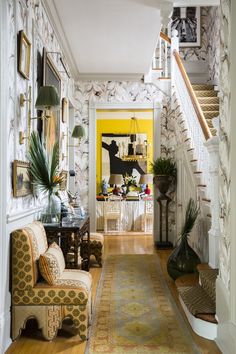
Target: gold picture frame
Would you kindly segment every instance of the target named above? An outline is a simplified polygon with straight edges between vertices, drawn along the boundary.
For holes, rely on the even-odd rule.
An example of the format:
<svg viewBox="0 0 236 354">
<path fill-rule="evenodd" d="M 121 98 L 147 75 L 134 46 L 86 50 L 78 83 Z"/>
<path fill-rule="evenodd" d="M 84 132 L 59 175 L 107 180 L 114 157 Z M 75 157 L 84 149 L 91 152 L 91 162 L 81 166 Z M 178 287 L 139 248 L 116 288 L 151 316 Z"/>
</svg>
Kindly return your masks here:
<svg viewBox="0 0 236 354">
<path fill-rule="evenodd" d="M 60 173 L 60 177 L 64 178 L 63 179 L 61 183 L 60 184 L 60 189 L 61 191 L 65 191 L 67 189 L 67 185 L 68 171 L 64 170 L 63 169 Z"/>
<path fill-rule="evenodd" d="M 43 134 L 47 152 L 50 152 L 55 142 L 59 141 L 60 133 L 60 111 L 51 111 L 51 116 L 49 120 L 44 120 L 43 125 Z M 58 93 L 60 100 L 61 98 L 61 78 L 59 73 L 54 63 L 45 48 L 43 50 L 43 85 L 51 85 L 55 87 Z"/>
<path fill-rule="evenodd" d="M 22 29 L 20 32 L 19 30 L 19 55 L 18 66 L 18 70 L 22 77 L 23 77 L 28 80 L 29 80 L 30 72 L 30 63 L 31 47 L 31 43 L 26 35 Z"/>
<path fill-rule="evenodd" d="M 32 194 L 32 187 L 29 172 L 30 163 L 24 161 L 14 160 L 13 165 L 13 197 L 17 198 L 18 197 L 23 197 Z"/>
<path fill-rule="evenodd" d="M 62 121 L 63 123 L 67 123 L 68 119 L 68 109 L 69 111 L 68 103 L 68 99 L 65 97 L 63 97 L 62 100 Z"/>
</svg>

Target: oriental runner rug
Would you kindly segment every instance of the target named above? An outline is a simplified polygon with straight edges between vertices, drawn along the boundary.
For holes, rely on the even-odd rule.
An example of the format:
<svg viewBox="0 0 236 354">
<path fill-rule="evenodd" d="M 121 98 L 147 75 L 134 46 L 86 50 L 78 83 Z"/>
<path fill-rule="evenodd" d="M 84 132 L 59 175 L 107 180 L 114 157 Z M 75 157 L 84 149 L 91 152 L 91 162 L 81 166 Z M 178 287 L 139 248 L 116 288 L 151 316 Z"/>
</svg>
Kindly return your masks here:
<svg viewBox="0 0 236 354">
<path fill-rule="evenodd" d="M 93 313 L 93 320 L 90 334 L 90 338 L 86 350 L 86 354 L 98 354 L 105 353 L 120 354 L 124 353 L 129 354 L 139 353 L 146 354 L 185 354 L 200 353 L 193 341 L 190 333 L 174 302 L 172 301 L 170 292 L 164 281 L 159 261 L 157 255 L 116 255 L 108 257 L 104 264 Z"/>
</svg>

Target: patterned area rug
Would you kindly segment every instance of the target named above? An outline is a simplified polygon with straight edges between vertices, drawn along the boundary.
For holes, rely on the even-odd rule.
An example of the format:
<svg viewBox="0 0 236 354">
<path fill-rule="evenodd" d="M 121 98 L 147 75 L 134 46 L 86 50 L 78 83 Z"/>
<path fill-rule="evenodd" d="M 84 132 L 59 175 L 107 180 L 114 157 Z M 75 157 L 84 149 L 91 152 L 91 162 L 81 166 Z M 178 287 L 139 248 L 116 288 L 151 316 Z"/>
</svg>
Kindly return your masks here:
<svg viewBox="0 0 236 354">
<path fill-rule="evenodd" d="M 105 262 L 93 314 L 93 321 L 86 353 L 91 354 L 110 353 L 119 354 L 123 353 L 130 354 L 136 353 L 149 354 L 153 353 L 168 354 L 184 354 L 199 353 L 183 320 L 178 313 L 176 306 L 171 300 L 171 296 L 169 290 L 164 282 L 159 262 L 156 255 L 122 255 L 118 256 L 110 256 Z"/>
</svg>

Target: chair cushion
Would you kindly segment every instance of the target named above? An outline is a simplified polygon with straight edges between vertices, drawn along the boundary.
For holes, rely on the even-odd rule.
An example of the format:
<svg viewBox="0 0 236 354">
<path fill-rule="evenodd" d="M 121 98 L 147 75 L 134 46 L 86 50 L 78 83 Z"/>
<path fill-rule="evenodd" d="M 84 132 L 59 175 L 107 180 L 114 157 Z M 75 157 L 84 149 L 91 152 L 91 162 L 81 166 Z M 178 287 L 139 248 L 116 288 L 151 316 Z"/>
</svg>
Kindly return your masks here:
<svg viewBox="0 0 236 354">
<path fill-rule="evenodd" d="M 65 262 L 63 254 L 61 249 L 54 241 L 49 247 L 46 252 L 42 255 L 40 255 L 39 262 L 39 267 L 41 274 L 46 281 L 51 285 L 54 285 L 56 280 L 60 277 L 63 272 L 65 268 Z"/>
<path fill-rule="evenodd" d="M 92 283 L 92 277 L 90 273 L 86 271 L 74 269 L 65 269 L 62 273 L 59 278 L 56 279 L 55 284 L 55 285 L 64 287 L 79 288 L 83 288 L 87 291 L 90 292 Z"/>
</svg>

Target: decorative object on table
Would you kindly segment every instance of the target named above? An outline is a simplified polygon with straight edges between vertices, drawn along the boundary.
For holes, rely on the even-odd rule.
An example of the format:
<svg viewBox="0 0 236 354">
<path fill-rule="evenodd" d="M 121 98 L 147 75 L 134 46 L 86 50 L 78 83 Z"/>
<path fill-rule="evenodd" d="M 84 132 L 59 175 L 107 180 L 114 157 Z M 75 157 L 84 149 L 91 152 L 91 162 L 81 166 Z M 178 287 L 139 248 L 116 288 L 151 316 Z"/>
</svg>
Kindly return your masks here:
<svg viewBox="0 0 236 354">
<path fill-rule="evenodd" d="M 64 170 L 63 169 L 60 173 L 60 178 L 61 176 L 62 182 L 60 184 L 60 189 L 61 191 L 65 191 L 67 188 L 67 181 L 68 171 Z"/>
<path fill-rule="evenodd" d="M 170 158 L 165 158 L 161 157 L 154 160 L 151 164 L 151 169 L 154 176 L 153 180 L 160 194 L 157 199 L 160 209 L 159 232 L 160 240 L 156 244 L 157 248 L 163 249 L 172 248 L 173 244 L 168 240 L 168 219 L 169 205 L 171 201 L 170 197 L 166 195 L 171 184 L 175 183 L 177 173 L 176 166 L 175 162 Z M 163 208 L 163 204 L 165 207 L 165 241 L 163 241 L 163 214 L 164 216 Z"/>
<path fill-rule="evenodd" d="M 153 183 L 153 176 L 150 174 L 144 174 L 140 176 L 139 185 L 143 186 L 142 187 L 142 192 L 143 192 L 148 195 L 152 194 L 151 193 L 151 189 L 147 186 Z"/>
<path fill-rule="evenodd" d="M 63 97 L 62 100 L 62 121 L 63 123 L 67 123 L 68 119 L 69 111 L 68 99 L 65 97 Z"/>
<path fill-rule="evenodd" d="M 76 207 L 78 205 L 77 200 L 78 196 L 78 192 L 74 193 L 69 190 L 67 190 L 67 194 L 69 199 L 69 203 L 72 207 Z"/>
<path fill-rule="evenodd" d="M 101 190 L 102 188 L 102 195 L 108 195 L 108 190 L 107 192 L 108 184 L 104 178 L 102 181 Z"/>
<path fill-rule="evenodd" d="M 53 145 L 52 152 L 49 154 L 45 149 L 37 132 L 32 132 L 30 140 L 29 150 L 30 172 L 32 179 L 33 184 L 37 186 L 39 191 L 43 193 L 46 197 L 46 201 L 45 206 L 41 214 L 41 221 L 44 223 L 56 223 L 60 222 L 61 210 L 61 200 L 56 194 L 63 180 L 59 173 L 59 143 L 57 142 Z"/>
<path fill-rule="evenodd" d="M 59 73 L 52 59 L 53 53 L 48 53 L 44 47 L 43 52 L 43 86 L 47 86 L 52 85 L 56 90 L 58 94 L 59 102 L 61 99 L 61 78 Z M 46 151 L 50 151 L 56 141 L 59 141 L 60 133 L 60 117 L 61 113 L 60 110 L 52 110 L 50 116 L 51 118 L 47 120 L 43 120 L 43 125 L 42 130 L 45 142 Z"/>
<path fill-rule="evenodd" d="M 196 272 L 196 268 L 199 263 L 201 263 L 200 259 L 196 252 L 189 246 L 188 241 L 189 236 L 193 228 L 199 213 L 199 209 L 196 202 L 190 198 L 187 206 L 185 220 L 182 230 L 180 238 L 180 244 L 176 248 L 171 254 L 168 260 L 167 265 L 167 269 L 168 273 L 174 280 L 180 276 L 185 274 L 192 273 Z"/>
<path fill-rule="evenodd" d="M 30 179 L 29 168 L 30 167 L 29 163 L 24 161 L 14 160 L 13 165 L 13 197 L 23 197 L 32 194 L 32 187 Z"/>
<path fill-rule="evenodd" d="M 126 195 L 131 191 L 132 187 L 135 187 L 136 189 L 137 185 L 136 176 L 132 176 L 132 175 L 125 174 L 124 179 L 124 183 L 125 193 Z"/>
<path fill-rule="evenodd" d="M 19 33 L 18 48 L 19 53 L 18 62 L 18 70 L 22 77 L 23 77 L 28 80 L 29 80 L 30 72 L 30 60 L 31 44 L 28 38 L 22 29 Z"/>
<path fill-rule="evenodd" d="M 111 174 L 108 182 L 110 186 L 114 186 L 113 190 L 112 191 L 113 194 L 117 195 L 121 194 L 121 189 L 117 187 L 120 186 L 124 183 L 122 182 L 124 182 L 123 177 L 121 174 Z"/>
<path fill-rule="evenodd" d="M 178 31 L 179 43 L 180 47 L 200 47 L 201 43 L 201 12 L 200 7 L 192 6 L 187 7 L 174 7 L 171 19 L 169 26 L 169 34 L 170 38 L 172 33 L 174 29 Z"/>
</svg>

